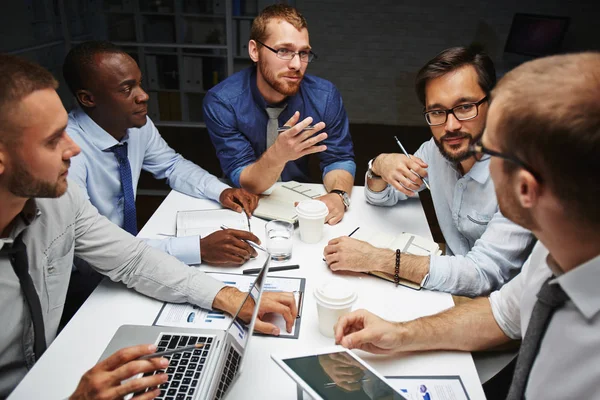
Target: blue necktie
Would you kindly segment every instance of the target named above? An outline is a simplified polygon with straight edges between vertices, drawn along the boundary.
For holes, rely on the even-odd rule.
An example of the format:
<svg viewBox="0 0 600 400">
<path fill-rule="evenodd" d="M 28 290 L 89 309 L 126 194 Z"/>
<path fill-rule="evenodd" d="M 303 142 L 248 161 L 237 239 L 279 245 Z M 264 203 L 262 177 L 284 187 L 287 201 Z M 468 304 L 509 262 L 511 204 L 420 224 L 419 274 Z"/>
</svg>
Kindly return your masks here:
<svg viewBox="0 0 600 400">
<path fill-rule="evenodd" d="M 128 142 L 123 143 L 112 147 L 110 149 L 115 155 L 119 165 L 119 170 L 121 181 L 124 203 L 123 212 L 124 220 L 123 229 L 135 236 L 137 232 L 136 208 L 132 180 L 130 164 L 128 158 Z"/>
</svg>

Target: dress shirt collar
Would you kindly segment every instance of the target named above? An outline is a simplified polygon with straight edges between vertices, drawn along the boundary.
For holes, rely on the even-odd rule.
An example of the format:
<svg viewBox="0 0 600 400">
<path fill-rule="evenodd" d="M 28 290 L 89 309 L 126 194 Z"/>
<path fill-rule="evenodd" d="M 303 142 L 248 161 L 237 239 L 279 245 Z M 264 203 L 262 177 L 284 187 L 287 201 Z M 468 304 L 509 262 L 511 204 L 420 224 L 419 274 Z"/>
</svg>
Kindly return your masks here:
<svg viewBox="0 0 600 400">
<path fill-rule="evenodd" d="M 98 125 L 81 107 L 77 107 L 74 113 L 75 119 L 86 136 L 90 138 L 96 147 L 103 151 L 105 151 L 118 144 L 126 141 L 129 137 L 129 130 L 120 142 Z"/>
<path fill-rule="evenodd" d="M 12 228 L 7 238 L 0 238 L 0 249 L 6 244 L 12 244 L 15 238 L 33 222 L 37 218 L 41 215 L 41 212 L 37 206 L 36 200 L 33 198 L 27 200 L 23 209 L 12 222 Z"/>
<path fill-rule="evenodd" d="M 600 310 L 600 290 L 598 290 L 598 282 L 600 282 L 600 254 L 594 258 L 579 266 L 557 277 L 556 280 L 568 295 L 570 299 L 583 315 L 588 319 L 593 318 Z"/>
<path fill-rule="evenodd" d="M 480 160 L 476 161 L 472 168 L 466 175 L 469 176 L 478 183 L 483 184 L 490 178 L 489 166 L 490 160 L 490 156 L 484 155 Z"/>
</svg>

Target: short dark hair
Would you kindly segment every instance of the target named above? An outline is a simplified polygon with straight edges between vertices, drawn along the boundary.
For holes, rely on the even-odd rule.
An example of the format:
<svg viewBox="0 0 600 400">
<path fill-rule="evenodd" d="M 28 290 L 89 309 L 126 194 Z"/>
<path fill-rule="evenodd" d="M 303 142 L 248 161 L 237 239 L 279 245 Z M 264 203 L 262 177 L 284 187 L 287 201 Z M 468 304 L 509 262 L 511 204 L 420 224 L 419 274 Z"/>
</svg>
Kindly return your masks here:
<svg viewBox="0 0 600 400">
<path fill-rule="evenodd" d="M 539 174 L 549 189 L 562 202 L 565 217 L 574 219 L 584 225 L 597 228 L 600 224 L 600 208 L 598 204 L 600 189 L 597 173 L 600 169 L 600 85 L 600 52 L 589 52 L 541 58 L 524 64 L 506 74 L 492 93 L 492 103 L 498 102 L 500 110 L 497 128 L 498 132 L 498 141 L 502 151 L 515 155 Z"/>
<path fill-rule="evenodd" d="M 280 19 L 289 23 L 298 30 L 308 27 L 306 20 L 298 10 L 290 5 L 280 3 L 278 4 L 274 4 L 264 8 L 254 20 L 252 24 L 250 35 L 250 40 L 265 42 L 268 36 L 267 27 L 268 23 L 273 19 Z"/>
<path fill-rule="evenodd" d="M 493 62 L 489 56 L 484 52 L 482 47 L 474 45 L 467 47 L 455 47 L 444 50 L 424 65 L 419 71 L 416 78 L 416 91 L 421 104 L 426 105 L 426 95 L 425 93 L 426 85 L 429 80 L 437 78 L 464 66 L 471 65 L 475 68 L 478 78 L 479 86 L 488 96 L 496 83 L 496 74 Z"/>
<path fill-rule="evenodd" d="M 110 42 L 106 41 L 88 41 L 77 45 L 70 50 L 65 59 L 63 66 L 63 76 L 71 92 L 75 97 L 77 91 L 83 89 L 87 89 L 89 75 L 95 65 L 94 57 L 99 54 L 127 54 L 126 52 Z"/>
<path fill-rule="evenodd" d="M 32 93 L 38 90 L 58 88 L 58 82 L 49 71 L 37 64 L 17 56 L 5 54 L 0 54 L 0 142 L 7 144 L 12 143 L 17 139 L 17 135 L 12 131 L 11 122 L 9 116 L 20 100 Z"/>
</svg>

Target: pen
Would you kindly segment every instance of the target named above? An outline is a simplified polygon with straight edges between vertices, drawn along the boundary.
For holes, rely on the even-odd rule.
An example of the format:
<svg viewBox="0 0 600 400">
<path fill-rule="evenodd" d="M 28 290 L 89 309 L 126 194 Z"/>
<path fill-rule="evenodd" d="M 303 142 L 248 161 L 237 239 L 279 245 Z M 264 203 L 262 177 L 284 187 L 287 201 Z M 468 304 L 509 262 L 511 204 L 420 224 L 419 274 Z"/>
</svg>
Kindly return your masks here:
<svg viewBox="0 0 600 400">
<path fill-rule="evenodd" d="M 283 271 L 290 270 L 299 269 L 299 265 L 285 265 L 287 266 L 283 266 L 269 267 L 269 273 L 272 272 Z M 247 269 L 243 270 L 243 274 L 254 274 L 258 273 L 263 269 L 261 268 L 249 268 L 251 269 Z"/>
<path fill-rule="evenodd" d="M 249 240 L 243 239 L 241 239 L 250 245 L 251 246 L 268 254 L 270 254 L 268 250 L 267 250 L 263 247 Z M 231 229 L 224 225 L 220 225 L 222 230 Z M 272 268 L 268 269 L 271 270 L 272 270 Z"/>
<path fill-rule="evenodd" d="M 405 156 L 406 156 L 410 159 L 411 157 L 407 152 L 397 137 L 398 136 L 394 136 L 395 139 L 397 143 L 401 149 Z M 429 185 L 427 181 L 416 172 L 412 170 L 410 171 L 412 172 L 422 180 L 427 189 L 431 190 Z"/>
<path fill-rule="evenodd" d="M 295 291 L 295 293 L 298 293 L 299 298 L 297 308 L 297 317 L 295 318 L 301 318 L 301 311 L 303 306 L 304 292 L 305 291 Z"/>
<path fill-rule="evenodd" d="M 348 236 L 349 237 L 351 237 L 355 232 L 359 230 L 360 227 L 358 227 L 354 229 Z"/>
<path fill-rule="evenodd" d="M 292 128 L 293 127 L 285 125 L 283 126 L 278 128 L 277 132 L 280 133 L 281 133 L 288 130 Z M 303 128 L 301 132 L 303 132 L 314 129 L 314 126 L 312 125 L 306 126 L 308 127 Z"/>
<path fill-rule="evenodd" d="M 197 343 L 194 345 L 186 346 L 170 350 L 168 350 L 151 354 L 142 356 L 138 358 L 138 360 L 142 360 L 166 356 L 180 352 L 184 351 L 188 351 L 202 348 L 205 345 L 202 343 Z"/>
</svg>

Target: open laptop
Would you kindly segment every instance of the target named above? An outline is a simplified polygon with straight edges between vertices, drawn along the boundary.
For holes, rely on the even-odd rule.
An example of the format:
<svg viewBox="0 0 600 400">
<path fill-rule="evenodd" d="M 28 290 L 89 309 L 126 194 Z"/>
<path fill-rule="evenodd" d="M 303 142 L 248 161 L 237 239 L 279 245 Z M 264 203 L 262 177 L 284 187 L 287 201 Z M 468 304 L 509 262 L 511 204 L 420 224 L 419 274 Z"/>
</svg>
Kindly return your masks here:
<svg viewBox="0 0 600 400">
<path fill-rule="evenodd" d="M 123 325 L 116 332 L 99 360 L 103 360 L 121 348 L 144 343 L 156 343 L 158 352 L 193 345 L 197 343 L 205 343 L 202 348 L 166 356 L 171 361 L 165 372 L 169 375 L 169 380 L 160 386 L 161 392 L 156 399 L 173 400 L 222 399 L 239 375 L 249 340 L 252 335 L 267 274 L 270 257 L 268 256 L 252 287 L 229 326 L 226 330 L 206 329 L 197 329 L 155 326 Z M 246 327 L 237 317 L 244 304 L 249 300 L 250 292 L 255 300 L 250 323 Z M 126 399 L 133 397 L 131 393 Z"/>
</svg>

